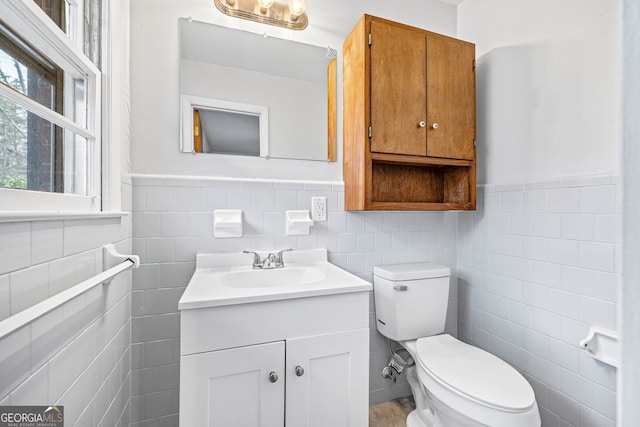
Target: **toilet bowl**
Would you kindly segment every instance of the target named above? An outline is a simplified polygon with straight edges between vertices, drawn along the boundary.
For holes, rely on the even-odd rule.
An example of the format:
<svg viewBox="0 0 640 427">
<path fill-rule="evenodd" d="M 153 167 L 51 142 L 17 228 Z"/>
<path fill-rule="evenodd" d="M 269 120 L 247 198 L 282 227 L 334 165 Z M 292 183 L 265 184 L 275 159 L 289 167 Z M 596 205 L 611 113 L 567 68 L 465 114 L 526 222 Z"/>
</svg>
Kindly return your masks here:
<svg viewBox="0 0 640 427">
<path fill-rule="evenodd" d="M 480 426 L 503 427 L 540 427 L 541 421 L 533 390 L 530 385 L 520 373 L 503 360 L 483 350 L 460 341 L 448 334 L 443 334 L 447 308 L 450 270 L 446 267 L 424 263 L 374 267 L 374 292 L 377 328 L 382 335 L 399 342 L 409 353 L 416 364 L 405 371 L 417 406 L 407 419 L 407 427 L 467 427 Z"/>
<path fill-rule="evenodd" d="M 513 427 L 540 426 L 540 417 L 532 388 L 520 373 L 504 361 L 489 353 L 460 341 L 449 335 L 444 334 L 400 343 L 408 350 L 416 364 L 407 375 L 412 375 L 418 384 L 411 384 L 414 399 L 425 399 L 424 408 L 430 408 L 431 414 L 416 414 L 411 417 L 417 419 L 410 426 L 421 427 L 425 426 L 462 427 L 476 426 Z M 417 421 L 425 418 L 432 419 L 432 424 Z"/>
</svg>

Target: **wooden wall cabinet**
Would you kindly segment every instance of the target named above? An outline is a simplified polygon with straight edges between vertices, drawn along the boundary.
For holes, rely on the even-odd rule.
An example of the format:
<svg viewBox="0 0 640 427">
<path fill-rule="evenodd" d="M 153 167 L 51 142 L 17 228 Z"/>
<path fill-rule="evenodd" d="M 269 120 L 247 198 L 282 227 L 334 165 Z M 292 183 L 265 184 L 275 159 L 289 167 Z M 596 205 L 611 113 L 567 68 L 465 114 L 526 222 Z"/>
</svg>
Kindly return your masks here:
<svg viewBox="0 0 640 427">
<path fill-rule="evenodd" d="M 474 210 L 476 205 L 476 163 L 475 46 L 470 43 L 365 14 L 343 44 L 343 85 L 344 121 L 343 154 L 346 210 Z"/>
</svg>

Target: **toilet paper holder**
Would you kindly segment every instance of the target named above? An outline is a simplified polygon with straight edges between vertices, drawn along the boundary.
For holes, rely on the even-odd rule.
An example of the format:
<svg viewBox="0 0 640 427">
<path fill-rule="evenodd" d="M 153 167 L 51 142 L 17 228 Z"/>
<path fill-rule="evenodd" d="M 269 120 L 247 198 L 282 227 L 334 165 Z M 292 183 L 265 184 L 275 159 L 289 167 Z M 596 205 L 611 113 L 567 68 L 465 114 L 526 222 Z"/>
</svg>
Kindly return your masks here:
<svg viewBox="0 0 640 427">
<path fill-rule="evenodd" d="M 620 352 L 617 332 L 596 326 L 591 326 L 586 337 L 580 342 L 580 346 L 589 353 L 591 357 L 604 363 L 616 368 L 619 366 L 620 356 Z"/>
</svg>

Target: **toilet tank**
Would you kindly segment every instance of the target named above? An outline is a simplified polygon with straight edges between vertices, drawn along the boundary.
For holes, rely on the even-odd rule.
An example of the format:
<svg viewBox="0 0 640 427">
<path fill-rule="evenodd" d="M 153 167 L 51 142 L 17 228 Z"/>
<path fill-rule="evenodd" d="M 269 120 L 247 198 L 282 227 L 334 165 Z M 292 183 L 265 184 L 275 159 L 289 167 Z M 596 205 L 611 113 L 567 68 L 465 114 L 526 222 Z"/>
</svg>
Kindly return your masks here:
<svg viewBox="0 0 640 427">
<path fill-rule="evenodd" d="M 375 310 L 377 329 L 383 335 L 395 341 L 411 340 L 434 335 L 444 332 L 447 311 L 450 279 L 450 267 L 429 263 L 415 263 L 373 267 Z"/>
</svg>

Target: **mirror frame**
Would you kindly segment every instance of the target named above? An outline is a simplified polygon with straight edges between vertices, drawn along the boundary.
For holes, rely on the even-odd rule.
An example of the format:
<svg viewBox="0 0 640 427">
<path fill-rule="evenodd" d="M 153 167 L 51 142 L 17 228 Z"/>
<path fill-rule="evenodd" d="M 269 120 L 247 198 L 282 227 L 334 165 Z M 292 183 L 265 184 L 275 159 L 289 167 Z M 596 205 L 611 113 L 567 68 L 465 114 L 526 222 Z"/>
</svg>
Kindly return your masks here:
<svg viewBox="0 0 640 427">
<path fill-rule="evenodd" d="M 328 102 L 327 127 L 327 162 L 337 162 L 337 79 L 337 59 L 334 57 L 330 62 L 327 68 L 327 98 Z"/>
</svg>

